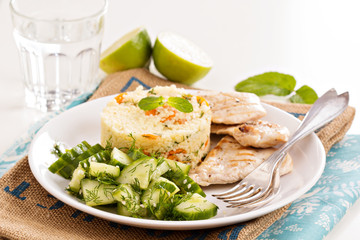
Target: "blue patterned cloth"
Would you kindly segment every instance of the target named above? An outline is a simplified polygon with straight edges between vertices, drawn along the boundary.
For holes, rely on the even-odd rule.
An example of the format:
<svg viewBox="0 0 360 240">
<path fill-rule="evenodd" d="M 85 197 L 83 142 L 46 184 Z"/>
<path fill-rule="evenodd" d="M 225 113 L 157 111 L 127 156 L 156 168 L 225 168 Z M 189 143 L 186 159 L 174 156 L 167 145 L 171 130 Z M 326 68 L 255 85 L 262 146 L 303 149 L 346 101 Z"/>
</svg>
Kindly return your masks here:
<svg viewBox="0 0 360 240">
<path fill-rule="evenodd" d="M 343 140 L 332 147 L 327 156 L 326 165 L 323 175 L 312 189 L 295 201 L 292 204 L 282 217 L 260 235 L 258 239 L 264 240 L 277 239 L 322 239 L 340 220 L 346 212 L 360 196 L 360 135 L 347 135 Z M 49 115 L 35 124 L 6 151 L 0 157 L 0 177 L 18 161 L 26 155 L 29 149 L 31 141 L 39 129 L 49 120 L 61 112 L 57 112 Z M 77 105 L 87 100 L 90 94 L 84 94 L 67 107 L 65 110 Z M 218 239 L 224 239 L 220 235 Z M 134 81 L 133 77 L 129 81 Z M 141 83 L 144 87 L 149 87 Z M 125 92 L 125 88 L 120 90 Z"/>
</svg>

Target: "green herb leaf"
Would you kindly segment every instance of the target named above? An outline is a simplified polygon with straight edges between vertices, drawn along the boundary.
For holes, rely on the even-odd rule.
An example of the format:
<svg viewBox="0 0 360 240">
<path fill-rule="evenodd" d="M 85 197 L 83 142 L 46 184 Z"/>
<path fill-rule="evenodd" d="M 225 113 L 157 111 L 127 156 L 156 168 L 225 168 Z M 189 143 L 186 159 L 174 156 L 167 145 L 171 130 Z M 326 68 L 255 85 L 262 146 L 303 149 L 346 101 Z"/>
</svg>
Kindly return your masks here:
<svg viewBox="0 0 360 240">
<path fill-rule="evenodd" d="M 241 92 L 248 92 L 253 93 L 259 96 L 263 96 L 266 95 L 271 94 L 279 96 L 286 96 L 290 94 L 294 89 L 296 84 L 296 80 L 292 76 L 276 72 L 268 72 L 262 74 L 251 77 L 245 80 L 240 82 L 235 86 L 235 90 Z"/>
<path fill-rule="evenodd" d="M 306 85 L 305 85 L 296 90 L 296 94 L 291 97 L 290 100 L 293 103 L 298 103 L 313 104 L 318 98 L 318 96 L 316 92 L 310 87 Z"/>
<path fill-rule="evenodd" d="M 186 99 L 179 97 L 169 97 L 167 103 L 168 105 L 173 107 L 180 111 L 185 113 L 189 113 L 193 111 L 193 107 L 191 103 Z"/>
<path fill-rule="evenodd" d="M 163 105 L 164 104 L 162 95 L 158 97 L 150 96 L 148 97 L 142 98 L 138 104 L 139 108 L 146 111 L 149 110 L 151 110 Z"/>
</svg>

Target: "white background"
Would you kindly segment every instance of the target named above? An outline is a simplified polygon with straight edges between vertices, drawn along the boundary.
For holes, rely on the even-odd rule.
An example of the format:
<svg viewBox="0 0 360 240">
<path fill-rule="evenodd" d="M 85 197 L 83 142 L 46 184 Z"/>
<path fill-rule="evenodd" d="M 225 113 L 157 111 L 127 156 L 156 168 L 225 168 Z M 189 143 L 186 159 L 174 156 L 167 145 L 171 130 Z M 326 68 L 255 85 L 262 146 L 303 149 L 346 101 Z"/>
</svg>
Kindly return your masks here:
<svg viewBox="0 0 360 240">
<path fill-rule="evenodd" d="M 297 81 L 297 88 L 305 84 L 315 89 L 319 95 L 333 87 L 339 92 L 350 91 L 350 105 L 360 107 L 360 2 L 355 0 L 250 0 L 218 1 L 212 0 L 182 1 L 150 0 L 120 1 L 110 0 L 108 13 L 106 19 L 103 50 L 127 32 L 139 26 L 145 26 L 154 42 L 157 34 L 163 31 L 171 31 L 182 35 L 200 46 L 214 60 L 214 67 L 207 76 L 194 85 L 202 88 L 227 91 L 233 90 L 236 83 L 251 76 L 269 71 L 276 71 L 293 75 Z M 16 47 L 12 37 L 12 26 L 8 8 L 9 0 L 0 0 L 0 153 L 6 150 L 14 140 L 26 132 L 29 126 L 41 118 L 43 114 L 24 106 L 24 96 L 21 83 L 21 75 Z M 344 218 L 327 237 L 327 239 L 356 239 L 360 231 L 360 204 L 356 203 Z M 360 134 L 359 118 L 357 115 L 349 134 Z"/>
</svg>

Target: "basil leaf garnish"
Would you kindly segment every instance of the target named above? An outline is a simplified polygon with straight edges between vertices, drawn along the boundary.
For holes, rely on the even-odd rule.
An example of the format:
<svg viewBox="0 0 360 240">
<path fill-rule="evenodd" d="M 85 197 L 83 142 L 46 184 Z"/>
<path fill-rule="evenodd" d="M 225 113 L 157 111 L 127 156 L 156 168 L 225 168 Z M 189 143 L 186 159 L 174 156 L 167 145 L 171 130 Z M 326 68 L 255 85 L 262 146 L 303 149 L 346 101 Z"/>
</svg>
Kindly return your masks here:
<svg viewBox="0 0 360 240">
<path fill-rule="evenodd" d="M 318 98 L 318 96 L 316 92 L 310 87 L 306 85 L 305 85 L 296 90 L 296 95 L 291 96 L 290 101 L 293 103 L 298 103 L 313 104 Z"/>
<path fill-rule="evenodd" d="M 191 103 L 186 99 L 179 97 L 169 97 L 167 103 L 168 105 L 173 107 L 178 110 L 185 113 L 189 113 L 193 111 L 193 107 Z"/>
<path fill-rule="evenodd" d="M 294 89 L 296 84 L 296 80 L 290 75 L 280 73 L 276 72 L 269 72 L 251 77 L 245 80 L 240 82 L 235 86 L 235 90 L 241 92 L 248 92 L 253 93 L 259 96 L 263 96 L 266 95 L 271 94 L 279 96 L 286 96 L 290 94 Z"/>
<path fill-rule="evenodd" d="M 138 104 L 139 108 L 145 111 L 154 109 L 158 107 L 163 105 L 164 104 L 162 95 L 158 97 L 150 96 L 148 97 L 146 97 L 140 100 Z"/>
</svg>

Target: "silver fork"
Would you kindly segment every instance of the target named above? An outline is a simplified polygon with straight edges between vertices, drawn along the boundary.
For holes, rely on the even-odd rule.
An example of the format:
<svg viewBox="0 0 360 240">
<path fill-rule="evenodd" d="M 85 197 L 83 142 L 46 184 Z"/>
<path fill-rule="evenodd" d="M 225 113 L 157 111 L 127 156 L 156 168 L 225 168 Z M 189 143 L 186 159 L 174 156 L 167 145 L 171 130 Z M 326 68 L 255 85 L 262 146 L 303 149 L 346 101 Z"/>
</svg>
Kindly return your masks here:
<svg viewBox="0 0 360 240">
<path fill-rule="evenodd" d="M 260 202 L 266 198 L 274 192 L 273 186 L 274 174 L 279 165 L 289 149 L 292 146 L 298 141 L 331 121 L 345 110 L 348 104 L 349 98 L 348 92 L 338 95 L 334 89 L 331 89 L 318 99 L 313 105 L 303 120 L 298 128 L 288 141 L 288 142 L 283 145 L 265 161 L 241 181 L 232 188 L 224 192 L 216 194 L 213 194 L 213 196 L 225 201 L 234 206 L 244 206 L 256 202 Z M 275 174 L 279 176 L 276 176 L 280 179 L 279 174 Z"/>
<path fill-rule="evenodd" d="M 275 198 L 279 192 L 280 190 L 280 172 L 278 167 L 276 170 L 275 168 L 275 173 L 271 182 L 271 184 L 267 192 L 262 195 L 262 196 L 255 200 L 248 199 L 245 201 L 232 201 L 230 205 L 226 206 L 229 208 L 236 208 L 240 207 L 245 208 L 253 208 L 261 206 L 269 202 Z"/>
</svg>

